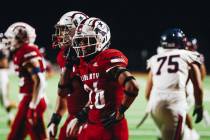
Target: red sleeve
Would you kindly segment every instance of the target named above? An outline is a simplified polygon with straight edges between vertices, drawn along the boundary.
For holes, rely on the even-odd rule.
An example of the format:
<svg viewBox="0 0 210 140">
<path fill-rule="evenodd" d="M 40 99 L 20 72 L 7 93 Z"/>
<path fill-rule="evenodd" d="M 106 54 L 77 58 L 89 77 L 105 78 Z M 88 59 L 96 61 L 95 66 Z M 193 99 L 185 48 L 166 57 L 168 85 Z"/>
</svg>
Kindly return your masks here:
<svg viewBox="0 0 210 140">
<path fill-rule="evenodd" d="M 128 59 L 127 58 L 123 53 L 118 50 L 112 49 L 108 49 L 104 51 L 103 51 L 100 57 L 101 60 L 98 62 L 102 62 L 99 65 L 105 66 L 104 67 L 103 66 L 104 70 L 108 71 L 110 69 L 117 66 L 123 67 L 127 67 L 128 63 Z"/>
<path fill-rule="evenodd" d="M 31 60 L 36 59 L 41 60 L 42 58 L 42 54 L 40 53 L 38 48 L 31 46 L 28 47 L 24 49 L 27 49 L 23 51 L 25 51 L 23 55 L 21 64 L 24 65 L 26 64 L 24 63 L 27 63 L 29 61 L 33 61 Z"/>
</svg>

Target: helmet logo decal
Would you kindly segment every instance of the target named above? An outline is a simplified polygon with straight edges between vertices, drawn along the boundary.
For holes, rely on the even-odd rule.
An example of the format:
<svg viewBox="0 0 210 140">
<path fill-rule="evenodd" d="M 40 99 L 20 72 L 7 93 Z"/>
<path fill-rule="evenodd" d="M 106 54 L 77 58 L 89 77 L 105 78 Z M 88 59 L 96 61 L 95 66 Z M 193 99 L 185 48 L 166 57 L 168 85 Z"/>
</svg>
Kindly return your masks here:
<svg viewBox="0 0 210 140">
<path fill-rule="evenodd" d="M 103 37 L 104 36 L 106 35 L 106 32 L 101 30 L 100 28 L 103 28 L 103 25 L 100 21 L 99 23 L 95 29 L 96 34 L 100 33 Z M 99 28 L 99 26 L 100 26 L 100 27 Z"/>
<path fill-rule="evenodd" d="M 97 27 L 96 29 L 95 27 L 95 31 L 97 35 L 99 33 L 103 36 L 107 35 L 105 34 L 107 33 L 101 30 Z"/>
</svg>

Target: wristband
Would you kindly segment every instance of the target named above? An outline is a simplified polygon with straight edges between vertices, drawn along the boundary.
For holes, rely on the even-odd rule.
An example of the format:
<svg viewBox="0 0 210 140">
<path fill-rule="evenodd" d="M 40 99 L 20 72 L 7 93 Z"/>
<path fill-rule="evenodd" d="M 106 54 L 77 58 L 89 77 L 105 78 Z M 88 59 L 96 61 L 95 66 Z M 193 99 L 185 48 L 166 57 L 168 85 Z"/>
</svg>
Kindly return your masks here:
<svg viewBox="0 0 210 140">
<path fill-rule="evenodd" d="M 119 108 L 119 112 L 120 114 L 124 114 L 124 112 L 129 108 L 124 105 L 121 105 Z"/>
<path fill-rule="evenodd" d="M 83 123 L 87 121 L 88 117 L 89 107 L 84 107 L 76 116 L 76 118 L 78 118 L 79 123 Z"/>
<path fill-rule="evenodd" d="M 55 123 L 53 124 L 58 125 L 60 122 L 62 117 L 57 113 L 53 113 L 53 114 L 51 118 L 50 122 Z"/>
</svg>

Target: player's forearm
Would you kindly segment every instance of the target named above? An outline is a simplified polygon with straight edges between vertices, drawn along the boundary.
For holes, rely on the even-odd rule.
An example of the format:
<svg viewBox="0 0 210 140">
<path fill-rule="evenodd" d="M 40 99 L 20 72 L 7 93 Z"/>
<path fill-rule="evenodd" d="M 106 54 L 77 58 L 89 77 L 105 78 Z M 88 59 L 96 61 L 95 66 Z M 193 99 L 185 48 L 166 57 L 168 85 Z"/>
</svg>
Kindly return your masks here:
<svg viewBox="0 0 210 140">
<path fill-rule="evenodd" d="M 65 113 L 67 109 L 67 102 L 65 97 L 63 97 L 57 96 L 56 103 L 55 113 L 60 114 L 58 115 L 63 116 Z"/>
<path fill-rule="evenodd" d="M 33 84 L 32 97 L 31 103 L 33 104 L 33 107 L 35 107 L 37 103 L 39 91 L 40 85 L 40 79 L 38 75 L 37 74 L 33 74 L 35 75 L 32 75 Z"/>
<path fill-rule="evenodd" d="M 202 81 L 205 79 L 206 75 L 206 69 L 205 64 L 202 64 L 201 67 L 201 77 Z"/>
<path fill-rule="evenodd" d="M 70 75 L 71 71 L 65 68 L 63 69 L 62 70 L 62 71 L 60 75 L 59 83 L 58 84 L 58 88 L 57 92 L 59 96 L 64 97 L 69 93 L 73 92 L 72 91 L 72 85 Z"/>
<path fill-rule="evenodd" d="M 203 90 L 199 88 L 194 90 L 195 104 L 197 106 L 202 106 L 203 102 Z"/>
<path fill-rule="evenodd" d="M 125 108 L 129 108 L 130 106 L 133 102 L 137 96 L 138 94 L 139 88 L 137 83 L 135 79 L 127 69 L 123 68 L 119 68 L 119 70 L 117 70 L 122 72 L 118 72 L 117 76 L 118 74 L 119 76 L 117 78 L 118 83 L 124 87 L 124 94 L 125 92 L 124 98 L 122 102 L 122 104 Z"/>
<path fill-rule="evenodd" d="M 152 80 L 152 75 L 151 70 L 148 75 L 147 85 L 146 88 L 145 93 L 145 97 L 148 101 L 149 100 L 152 88 L 153 85 Z"/>
<path fill-rule="evenodd" d="M 190 73 L 191 80 L 193 84 L 194 90 L 194 92 L 195 104 L 199 106 L 202 105 L 203 101 L 203 90 L 202 86 L 201 73 L 198 66 L 194 64 L 191 66 L 192 69 Z"/>
<path fill-rule="evenodd" d="M 137 96 L 138 94 L 139 88 L 137 84 L 136 80 L 133 79 L 133 80 L 128 81 L 125 86 L 124 88 L 125 90 L 124 89 L 125 94 L 122 102 L 122 105 L 126 107 L 127 108 L 131 107 L 130 106 L 133 102 Z"/>
</svg>

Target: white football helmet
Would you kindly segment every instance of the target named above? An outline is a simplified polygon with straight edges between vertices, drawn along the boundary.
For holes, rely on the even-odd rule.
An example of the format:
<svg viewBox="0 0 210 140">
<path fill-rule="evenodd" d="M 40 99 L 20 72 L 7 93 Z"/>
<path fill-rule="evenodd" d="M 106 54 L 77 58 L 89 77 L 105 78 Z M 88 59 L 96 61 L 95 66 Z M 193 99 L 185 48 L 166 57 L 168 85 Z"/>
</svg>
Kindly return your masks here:
<svg viewBox="0 0 210 140">
<path fill-rule="evenodd" d="M 73 38 L 73 47 L 75 50 L 77 54 L 77 57 L 85 57 L 96 53 L 104 50 L 108 48 L 110 44 L 111 35 L 110 30 L 107 24 L 103 21 L 98 18 L 92 17 L 84 20 L 83 20 L 77 28 L 75 34 Z"/>
<path fill-rule="evenodd" d="M 8 27 L 8 28 L 4 34 L 7 39 L 8 39 L 11 44 L 11 46 L 13 46 L 15 42 L 19 39 L 19 40 L 24 39 L 27 43 L 34 44 L 36 37 L 36 33 L 34 28 L 28 24 L 23 22 L 17 22 L 13 24 Z"/>
<path fill-rule="evenodd" d="M 72 11 L 64 14 L 60 19 L 55 26 L 56 32 L 55 30 L 55 34 L 52 35 L 53 47 L 59 47 L 71 45 L 71 41 L 73 36 L 75 32 L 76 27 L 80 24 L 81 21 L 87 18 L 88 18 L 88 16 L 81 12 L 77 11 Z"/>
</svg>

